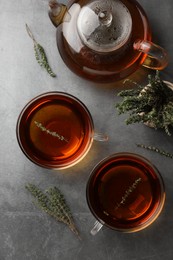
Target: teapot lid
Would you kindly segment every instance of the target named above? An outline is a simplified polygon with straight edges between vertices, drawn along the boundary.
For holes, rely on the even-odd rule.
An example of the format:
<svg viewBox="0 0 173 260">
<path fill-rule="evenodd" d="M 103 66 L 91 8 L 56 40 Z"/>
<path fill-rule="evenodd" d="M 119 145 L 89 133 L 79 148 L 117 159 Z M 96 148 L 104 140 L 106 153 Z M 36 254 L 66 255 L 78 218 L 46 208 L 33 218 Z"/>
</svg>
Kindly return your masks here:
<svg viewBox="0 0 173 260">
<path fill-rule="evenodd" d="M 118 49 L 128 42 L 128 40 L 130 37 L 132 29 L 132 20 L 131 15 L 129 11 L 125 5 L 119 0 L 111 0 L 107 1 L 99 0 L 91 1 L 86 5 L 82 7 L 77 20 L 77 27 L 78 33 L 82 41 L 86 46 L 95 51 L 102 52 L 109 52 Z"/>
</svg>

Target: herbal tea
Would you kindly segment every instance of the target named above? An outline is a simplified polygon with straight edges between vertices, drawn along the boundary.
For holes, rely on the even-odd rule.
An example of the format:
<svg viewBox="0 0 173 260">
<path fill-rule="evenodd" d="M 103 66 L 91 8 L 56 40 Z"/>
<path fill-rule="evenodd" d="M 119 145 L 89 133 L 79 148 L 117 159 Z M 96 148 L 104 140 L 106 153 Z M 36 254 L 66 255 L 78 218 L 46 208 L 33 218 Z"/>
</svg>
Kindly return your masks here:
<svg viewBox="0 0 173 260">
<path fill-rule="evenodd" d="M 153 166 L 145 159 L 137 155 L 121 153 L 113 156 L 103 161 L 95 168 L 89 180 L 87 188 L 87 196 L 89 207 L 98 220 L 102 223 L 114 229 L 126 232 L 132 232 L 140 230 L 152 223 L 157 217 L 161 211 L 164 203 L 165 197 L 164 186 L 163 181 L 157 169 Z"/>
<path fill-rule="evenodd" d="M 53 168 L 64 168 L 72 165 L 80 160 L 88 151 L 92 143 L 93 137 L 93 122 L 90 114 L 86 107 L 79 100 L 72 96 L 61 92 L 50 92 L 37 97 L 27 104 L 27 105 L 20 114 L 17 125 L 17 137 L 20 145 L 24 153 L 34 162 L 44 167 Z"/>
</svg>

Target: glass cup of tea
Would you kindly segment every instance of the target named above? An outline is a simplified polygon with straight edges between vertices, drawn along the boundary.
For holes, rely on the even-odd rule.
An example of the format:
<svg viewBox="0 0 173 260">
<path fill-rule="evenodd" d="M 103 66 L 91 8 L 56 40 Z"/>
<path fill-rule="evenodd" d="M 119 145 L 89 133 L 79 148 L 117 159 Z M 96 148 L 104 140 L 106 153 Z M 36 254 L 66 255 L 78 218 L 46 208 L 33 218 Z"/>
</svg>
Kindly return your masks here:
<svg viewBox="0 0 173 260">
<path fill-rule="evenodd" d="M 146 159 L 139 155 L 131 153 L 116 153 L 102 160 L 93 170 L 90 176 L 87 184 L 86 195 L 89 208 L 97 220 L 94 225 L 93 229 L 91 230 L 91 234 L 95 235 L 104 225 L 114 230 L 129 233 L 139 231 L 150 225 L 160 214 L 164 205 L 165 199 L 165 190 L 163 180 L 157 168 Z"/>
<path fill-rule="evenodd" d="M 20 147 L 24 153 L 31 161 L 40 166 L 52 169 L 63 169 L 72 166 L 80 161 L 88 152 L 91 147 L 93 140 L 104 141 L 108 140 L 107 135 L 94 132 L 94 125 L 92 117 L 86 106 L 77 98 L 69 94 L 61 92 L 47 92 L 36 97 L 29 102 L 22 110 L 18 118 L 16 129 L 17 139 Z"/>
</svg>

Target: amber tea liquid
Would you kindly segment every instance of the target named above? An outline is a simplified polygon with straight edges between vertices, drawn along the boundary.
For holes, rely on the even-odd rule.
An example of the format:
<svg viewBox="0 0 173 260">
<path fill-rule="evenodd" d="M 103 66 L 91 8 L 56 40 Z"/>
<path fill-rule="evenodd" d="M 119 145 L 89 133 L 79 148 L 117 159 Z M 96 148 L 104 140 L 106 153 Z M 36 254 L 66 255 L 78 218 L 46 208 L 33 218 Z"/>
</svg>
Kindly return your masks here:
<svg viewBox="0 0 173 260">
<path fill-rule="evenodd" d="M 93 122 L 89 112 L 87 109 L 79 100 L 72 96 L 61 92 L 51 92 L 39 96 L 33 100 L 24 108 L 19 117 L 17 125 L 17 135 L 20 146 L 29 159 L 43 167 L 54 168 L 65 168 L 74 164 L 84 157 L 91 145 L 93 138 Z"/>
<path fill-rule="evenodd" d="M 140 230 L 151 224 L 158 216 L 163 206 L 165 198 L 164 185 L 161 177 L 156 168 L 152 166 L 149 162 L 137 155 L 127 154 L 119 154 L 121 155 L 116 155 L 106 160 L 96 167 L 91 175 L 87 188 L 87 196 L 89 207 L 98 220 L 102 223 L 114 229 L 126 232 L 132 232 Z"/>
</svg>

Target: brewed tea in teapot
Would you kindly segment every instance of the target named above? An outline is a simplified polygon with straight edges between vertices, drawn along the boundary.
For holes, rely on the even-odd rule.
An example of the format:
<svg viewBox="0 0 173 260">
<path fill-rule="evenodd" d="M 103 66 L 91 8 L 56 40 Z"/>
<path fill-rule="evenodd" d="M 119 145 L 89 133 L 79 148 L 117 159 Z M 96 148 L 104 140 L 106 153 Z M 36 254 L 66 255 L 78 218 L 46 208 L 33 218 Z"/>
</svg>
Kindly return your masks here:
<svg viewBox="0 0 173 260">
<path fill-rule="evenodd" d="M 116 81 L 125 78 L 137 70 L 140 65 L 159 70 L 164 68 L 167 64 L 167 54 L 165 50 L 159 46 L 151 43 L 151 32 L 147 17 L 141 6 L 134 0 L 109 0 L 105 1 L 99 0 L 88 0 L 70 1 L 66 6 L 54 0 L 49 1 L 50 8 L 49 15 L 53 23 L 57 28 L 56 38 L 59 51 L 61 56 L 65 63 L 73 72 L 82 77 L 92 81 L 104 83 Z"/>
</svg>

